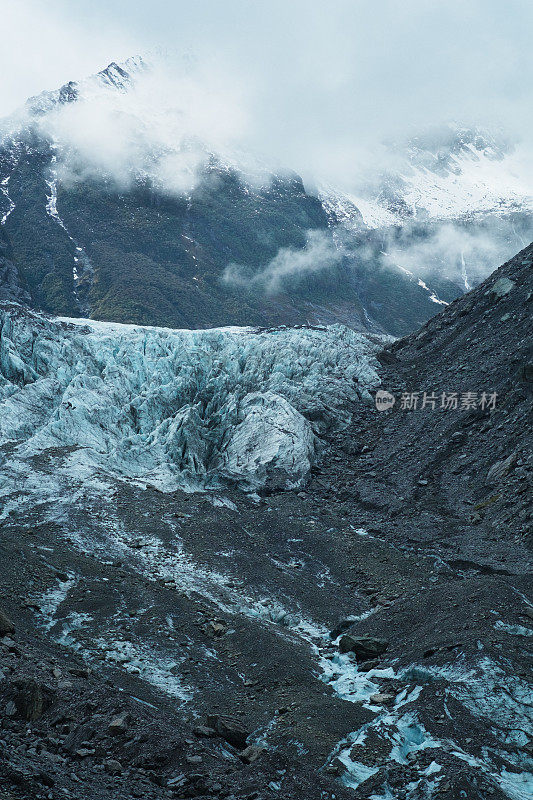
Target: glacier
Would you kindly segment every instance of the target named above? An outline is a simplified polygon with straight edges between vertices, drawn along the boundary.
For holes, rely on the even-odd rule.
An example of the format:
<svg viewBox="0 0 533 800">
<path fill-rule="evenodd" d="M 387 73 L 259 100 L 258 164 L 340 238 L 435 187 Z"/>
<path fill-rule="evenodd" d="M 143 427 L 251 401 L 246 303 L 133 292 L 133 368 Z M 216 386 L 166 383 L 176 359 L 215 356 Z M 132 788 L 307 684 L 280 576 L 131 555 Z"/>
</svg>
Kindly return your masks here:
<svg viewBox="0 0 533 800">
<path fill-rule="evenodd" d="M 320 456 L 320 435 L 332 427 L 348 424 L 354 404 L 371 401 L 370 391 L 379 384 L 375 354 L 383 344 L 382 338 L 361 335 L 341 326 L 267 329 L 233 328 L 198 330 L 176 330 L 50 317 L 12 304 L 0 305 L 0 449 L 12 467 L 2 473 L 22 476 L 25 464 L 37 464 L 39 454 L 53 453 L 66 473 L 105 476 L 152 485 L 163 491 L 209 489 L 228 484 L 251 492 L 299 488 L 305 484 L 313 465 Z M 14 491 L 8 479 L 0 494 Z"/>
</svg>

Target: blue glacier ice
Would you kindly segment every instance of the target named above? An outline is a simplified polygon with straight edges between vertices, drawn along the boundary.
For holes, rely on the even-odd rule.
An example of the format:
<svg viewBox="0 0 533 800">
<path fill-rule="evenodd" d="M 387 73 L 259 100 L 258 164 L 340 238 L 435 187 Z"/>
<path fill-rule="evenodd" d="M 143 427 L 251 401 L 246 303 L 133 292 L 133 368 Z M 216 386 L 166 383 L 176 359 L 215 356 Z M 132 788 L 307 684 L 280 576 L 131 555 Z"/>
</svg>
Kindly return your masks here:
<svg viewBox="0 0 533 800">
<path fill-rule="evenodd" d="M 247 490 L 296 488 L 304 484 L 320 450 L 320 434 L 333 426 L 347 424 L 353 404 L 370 401 L 369 390 L 379 385 L 374 355 L 381 343 L 342 327 L 259 330 L 235 328 L 188 331 L 52 318 L 11 305 L 0 306 L 0 443 L 14 442 L 11 458 L 20 461 L 47 451 L 62 451 L 72 470 L 137 481 L 170 491 L 180 488 L 211 488 L 226 482 Z"/>
</svg>

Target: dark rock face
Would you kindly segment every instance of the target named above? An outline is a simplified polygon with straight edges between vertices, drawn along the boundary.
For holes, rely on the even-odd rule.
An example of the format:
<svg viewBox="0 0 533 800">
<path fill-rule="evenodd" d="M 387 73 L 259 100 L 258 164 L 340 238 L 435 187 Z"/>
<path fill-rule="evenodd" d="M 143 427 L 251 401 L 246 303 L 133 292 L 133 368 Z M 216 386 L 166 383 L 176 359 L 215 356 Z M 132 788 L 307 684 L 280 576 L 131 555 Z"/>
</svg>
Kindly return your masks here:
<svg viewBox="0 0 533 800">
<path fill-rule="evenodd" d="M 388 649 L 388 642 L 383 639 L 375 638 L 368 636 L 357 636 L 349 634 L 344 634 L 339 641 L 339 651 L 342 653 L 354 653 L 358 660 L 363 661 L 373 659 L 382 655 Z"/>
<path fill-rule="evenodd" d="M 245 748 L 246 746 L 249 733 L 239 721 L 227 716 L 220 716 L 212 715 L 207 718 L 209 726 L 224 739 L 229 743 L 238 748 Z"/>
<path fill-rule="evenodd" d="M 21 277 L 17 268 L 12 260 L 12 254 L 9 241 L 2 229 L 0 229 L 0 302 L 15 302 L 23 304 L 31 304 L 31 297 L 28 291 L 23 286 Z"/>
<path fill-rule="evenodd" d="M 15 626 L 7 616 L 0 610 L 0 637 L 15 633 Z"/>
<path fill-rule="evenodd" d="M 38 720 L 49 706 L 52 705 L 54 693 L 50 688 L 42 685 L 32 679 L 15 681 L 14 685 L 15 689 L 14 702 L 18 712 L 25 721 L 32 722 Z"/>
<path fill-rule="evenodd" d="M 72 185 L 57 184 L 57 217 L 52 215 L 46 201 L 50 191 L 45 179 L 50 171 L 53 155 L 50 143 L 28 130 L 13 150 L 0 148 L 0 179 L 9 176 L 9 192 L 14 206 L 1 230 L 11 253 L 10 260 L 0 260 L 0 299 L 15 300 L 53 314 L 179 328 L 202 328 L 229 325 L 269 325 L 341 322 L 357 329 L 403 334 L 418 326 L 438 310 L 425 290 L 403 273 L 379 266 L 381 233 L 363 228 L 349 237 L 346 254 L 327 269 L 289 278 L 272 294 L 257 286 L 226 283 L 222 278 L 229 264 L 242 265 L 251 279 L 263 271 L 280 251 L 300 253 L 308 246 L 309 231 L 322 238 L 333 253 L 336 218 L 328 216 L 320 200 L 306 191 L 300 177 L 272 178 L 271 184 L 253 191 L 238 172 L 216 163 L 209 165 L 190 197 L 168 197 L 149 184 L 134 185 L 129 192 L 114 190 L 108 181 L 95 179 Z M 435 278 L 439 293 L 448 301 L 461 294 L 461 289 L 450 281 Z M 373 252 L 371 259 L 362 262 L 359 252 Z"/>
<path fill-rule="evenodd" d="M 29 303 L 30 299 L 30 295 L 22 289 L 20 282 L 18 272 L 13 263 L 4 258 L 0 258 L 0 301 L 24 303 Z"/>
</svg>

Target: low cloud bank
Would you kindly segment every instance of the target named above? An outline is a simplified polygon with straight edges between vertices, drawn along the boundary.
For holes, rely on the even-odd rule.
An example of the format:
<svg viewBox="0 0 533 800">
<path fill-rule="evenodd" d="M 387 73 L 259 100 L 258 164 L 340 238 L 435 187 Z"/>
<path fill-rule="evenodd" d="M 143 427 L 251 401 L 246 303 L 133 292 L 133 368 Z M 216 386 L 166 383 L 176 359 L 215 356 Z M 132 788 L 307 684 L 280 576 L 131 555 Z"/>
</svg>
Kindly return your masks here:
<svg viewBox="0 0 533 800">
<path fill-rule="evenodd" d="M 307 242 L 303 250 L 290 247 L 280 249 L 275 257 L 262 269 L 256 273 L 252 273 L 249 268 L 233 263 L 227 266 L 222 277 L 222 282 L 227 286 L 251 289 L 266 295 L 275 294 L 286 289 L 290 283 L 301 280 L 308 276 L 327 271 L 338 265 L 342 259 L 344 254 L 343 249 L 335 245 L 330 233 L 312 230 L 307 232 Z"/>
<path fill-rule="evenodd" d="M 332 231 L 308 231 L 305 248 L 281 248 L 273 259 L 256 273 L 246 266 L 232 263 L 227 266 L 221 278 L 225 286 L 250 290 L 266 296 L 290 290 L 310 277 L 331 272 L 342 263 L 344 268 L 355 273 L 362 268 L 366 272 L 386 268 L 407 273 L 414 279 L 448 281 L 464 291 L 468 291 L 483 280 L 502 263 L 510 258 L 533 238 L 533 224 L 525 215 L 522 220 L 495 217 L 480 223 L 435 223 L 428 229 L 408 227 L 368 232 L 368 237 L 354 236 L 353 230 L 345 226 L 336 229 L 334 239 Z"/>
<path fill-rule="evenodd" d="M 494 269 L 528 243 L 533 233 L 533 224 L 525 222 L 524 231 L 520 230 L 516 221 L 501 218 L 490 220 L 482 227 L 457 223 L 444 223 L 422 238 L 413 240 L 408 231 L 403 232 L 403 237 L 390 237 L 384 249 L 383 262 L 386 266 L 398 266 L 422 278 L 437 275 L 455 283 L 468 290 L 488 276 Z"/>
</svg>

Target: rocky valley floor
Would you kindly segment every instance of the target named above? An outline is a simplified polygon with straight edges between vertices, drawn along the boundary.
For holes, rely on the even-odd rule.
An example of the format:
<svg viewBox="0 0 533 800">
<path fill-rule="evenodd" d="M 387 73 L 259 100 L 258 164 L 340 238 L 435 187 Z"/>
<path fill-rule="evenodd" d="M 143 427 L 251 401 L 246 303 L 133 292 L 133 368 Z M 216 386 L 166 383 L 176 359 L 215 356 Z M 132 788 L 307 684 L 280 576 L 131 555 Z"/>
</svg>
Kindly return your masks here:
<svg viewBox="0 0 533 800">
<path fill-rule="evenodd" d="M 339 328 L 196 334 L 95 331 L 4 306 L 0 342 L 2 461 L 0 537 L 0 799 L 188 798 L 359 800 L 485 798 L 527 800 L 533 791 L 533 741 L 531 545 L 532 247 L 528 247 L 471 293 L 451 304 L 419 332 L 401 340 L 367 339 Z M 373 401 L 378 387 L 396 396 L 393 408 L 378 412 Z M 441 408 L 441 393 L 458 393 L 457 407 Z M 495 408 L 480 397 L 496 394 Z"/>
</svg>

